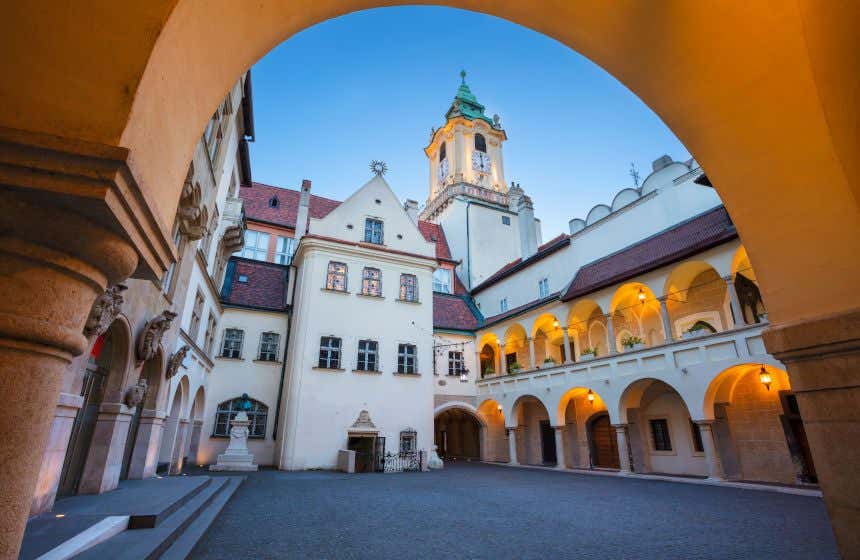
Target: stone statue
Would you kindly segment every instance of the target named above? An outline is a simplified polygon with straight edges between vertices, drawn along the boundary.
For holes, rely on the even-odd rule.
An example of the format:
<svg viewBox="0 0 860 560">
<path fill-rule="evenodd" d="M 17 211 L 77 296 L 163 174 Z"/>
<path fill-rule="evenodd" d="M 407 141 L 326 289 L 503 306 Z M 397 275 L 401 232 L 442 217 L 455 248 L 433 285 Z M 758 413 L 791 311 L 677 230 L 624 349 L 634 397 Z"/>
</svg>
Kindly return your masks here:
<svg viewBox="0 0 860 560">
<path fill-rule="evenodd" d="M 149 384 L 145 378 L 140 378 L 136 384 L 128 388 L 124 397 L 124 402 L 128 407 L 133 408 L 137 407 L 140 402 L 144 399 Z"/>
<path fill-rule="evenodd" d="M 257 471 L 259 466 L 254 463 L 254 456 L 248 450 L 247 443 L 249 432 L 248 426 L 250 422 L 245 411 L 239 411 L 231 422 L 230 439 L 228 446 L 224 453 L 219 455 L 215 465 L 210 465 L 210 471 Z"/>
<path fill-rule="evenodd" d="M 436 445 L 431 445 L 429 458 L 427 465 L 429 469 L 444 469 L 444 464 L 437 452 L 438 446 Z"/>
<path fill-rule="evenodd" d="M 124 299 L 122 294 L 128 287 L 122 284 L 118 284 L 109 288 L 94 301 L 91 311 L 84 328 L 84 334 L 87 338 L 102 335 L 119 314 Z"/>
<path fill-rule="evenodd" d="M 154 357 L 157 351 L 158 347 L 165 332 L 171 328 L 173 319 L 178 315 L 170 310 L 165 310 L 161 314 L 150 320 L 140 334 L 136 350 L 138 360 L 141 362 L 148 360 Z"/>
<path fill-rule="evenodd" d="M 165 376 L 166 379 L 170 379 L 177 373 L 180 366 L 184 360 L 190 348 L 188 345 L 184 345 L 172 355 L 168 361 Z"/>
</svg>

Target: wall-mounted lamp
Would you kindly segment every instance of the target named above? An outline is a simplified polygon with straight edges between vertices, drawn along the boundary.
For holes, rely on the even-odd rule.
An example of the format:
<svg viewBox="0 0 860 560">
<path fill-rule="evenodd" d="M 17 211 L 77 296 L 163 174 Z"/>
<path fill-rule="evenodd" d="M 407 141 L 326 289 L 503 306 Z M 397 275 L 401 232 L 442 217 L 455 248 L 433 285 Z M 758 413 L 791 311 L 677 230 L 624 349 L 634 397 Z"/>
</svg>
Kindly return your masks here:
<svg viewBox="0 0 860 560">
<path fill-rule="evenodd" d="M 498 405 L 497 408 L 498 412 L 501 413 L 502 413 L 503 409 L 502 405 Z"/>
<path fill-rule="evenodd" d="M 555 320 L 553 323 L 553 327 L 555 328 L 559 328 L 560 324 L 558 320 Z"/>
<path fill-rule="evenodd" d="M 590 404 L 593 406 L 594 401 L 595 399 L 595 395 L 591 389 L 589 389 L 586 397 Z"/>
<path fill-rule="evenodd" d="M 638 293 L 638 298 L 640 302 L 644 303 L 646 299 L 646 295 L 641 287 L 640 286 Z"/>
<path fill-rule="evenodd" d="M 762 364 L 760 369 L 759 376 L 760 381 L 766 388 L 769 392 L 770 386 L 772 382 L 772 378 L 770 374 L 766 369 L 764 364 Z"/>
</svg>

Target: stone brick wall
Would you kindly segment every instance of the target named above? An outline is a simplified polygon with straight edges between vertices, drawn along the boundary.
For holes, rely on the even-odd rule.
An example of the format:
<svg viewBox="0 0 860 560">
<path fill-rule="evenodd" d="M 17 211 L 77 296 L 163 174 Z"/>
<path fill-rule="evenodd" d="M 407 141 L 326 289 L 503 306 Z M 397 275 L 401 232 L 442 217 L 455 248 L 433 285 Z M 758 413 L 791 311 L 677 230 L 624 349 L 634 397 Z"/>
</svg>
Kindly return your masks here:
<svg viewBox="0 0 860 560">
<path fill-rule="evenodd" d="M 682 318 L 704 312 L 717 312 L 722 325 L 711 325 L 718 329 L 726 329 L 732 323 L 726 312 L 727 294 L 725 282 L 712 268 L 699 274 L 692 280 L 688 289 L 672 295 L 667 302 L 667 308 L 673 329 L 676 329 L 675 322 Z M 680 337 L 682 333 L 676 331 L 675 336 Z"/>
</svg>

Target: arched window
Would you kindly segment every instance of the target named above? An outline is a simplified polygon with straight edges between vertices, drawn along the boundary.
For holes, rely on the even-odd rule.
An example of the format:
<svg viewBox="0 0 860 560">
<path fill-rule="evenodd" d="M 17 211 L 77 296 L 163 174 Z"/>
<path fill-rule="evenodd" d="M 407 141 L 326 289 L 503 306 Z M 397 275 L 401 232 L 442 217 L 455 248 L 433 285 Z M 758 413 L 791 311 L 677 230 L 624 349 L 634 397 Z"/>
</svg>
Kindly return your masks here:
<svg viewBox="0 0 860 560">
<path fill-rule="evenodd" d="M 241 396 L 233 399 L 220 403 L 217 409 L 213 432 L 213 436 L 229 437 L 230 427 L 230 423 L 237 413 L 244 410 L 248 416 L 249 424 L 249 438 L 264 438 L 268 411 L 268 407 L 262 403 L 253 399 L 248 398 L 246 402 L 250 403 L 250 408 L 244 408 L 245 399 Z"/>
<path fill-rule="evenodd" d="M 486 140 L 482 134 L 475 134 L 475 150 L 486 153 L 487 149 L 486 148 Z"/>
<path fill-rule="evenodd" d="M 273 196 L 273 197 L 269 199 L 269 206 L 273 208 L 277 208 L 279 205 L 279 201 L 277 197 L 278 196 Z"/>
<path fill-rule="evenodd" d="M 440 147 L 439 156 L 439 162 L 443 161 L 446 157 L 446 143 L 443 142 Z"/>
</svg>

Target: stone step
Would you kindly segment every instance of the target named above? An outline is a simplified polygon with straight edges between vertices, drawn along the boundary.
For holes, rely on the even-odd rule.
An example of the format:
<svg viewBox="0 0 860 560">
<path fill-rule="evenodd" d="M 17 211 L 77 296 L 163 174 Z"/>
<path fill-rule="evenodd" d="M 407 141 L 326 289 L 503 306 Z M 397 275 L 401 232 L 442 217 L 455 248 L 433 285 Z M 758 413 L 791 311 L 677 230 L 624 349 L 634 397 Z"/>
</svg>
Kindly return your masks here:
<svg viewBox="0 0 860 560">
<path fill-rule="evenodd" d="M 154 560 L 160 557 L 194 522 L 231 482 L 230 477 L 219 477 L 210 480 L 201 490 L 152 528 L 144 528 L 125 531 L 106 541 L 99 544 L 76 557 L 82 560 L 104 560 L 108 557 L 112 560 Z"/>
</svg>

